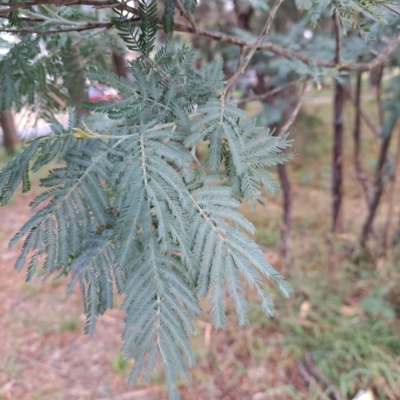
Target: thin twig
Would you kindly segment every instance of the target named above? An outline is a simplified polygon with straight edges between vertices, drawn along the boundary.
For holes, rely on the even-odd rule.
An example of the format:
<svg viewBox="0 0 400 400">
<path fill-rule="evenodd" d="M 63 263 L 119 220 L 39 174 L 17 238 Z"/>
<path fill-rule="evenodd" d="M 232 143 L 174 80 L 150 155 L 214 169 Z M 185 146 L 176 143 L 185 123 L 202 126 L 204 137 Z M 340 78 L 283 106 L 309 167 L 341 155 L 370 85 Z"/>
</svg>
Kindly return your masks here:
<svg viewBox="0 0 400 400">
<path fill-rule="evenodd" d="M 267 92 L 263 94 L 251 96 L 241 99 L 237 99 L 236 102 L 238 104 L 242 104 L 248 102 L 259 100 L 264 100 L 271 96 L 276 94 L 288 88 L 297 84 L 305 81 L 309 79 L 309 78 L 310 77 L 306 76 L 278 87 Z"/>
<path fill-rule="evenodd" d="M 383 126 L 384 120 L 384 115 L 382 103 L 382 81 L 384 68 L 384 64 L 382 64 L 377 67 L 379 72 L 378 79 L 376 86 L 376 91 L 377 105 L 379 118 L 379 122 L 380 126 Z"/>
<path fill-rule="evenodd" d="M 184 16 L 189 22 L 192 28 L 194 33 L 197 34 L 198 32 L 196 23 L 193 18 L 192 16 L 184 7 L 180 2 L 179 0 L 173 0 L 173 1 L 175 5 L 179 10 L 182 16 Z"/>
<path fill-rule="evenodd" d="M 103 4 L 98 6 L 94 6 L 94 8 L 98 9 L 113 8 L 118 8 L 124 5 L 127 5 L 131 0 L 126 0 L 126 1 L 114 3 L 115 4 Z"/>
<path fill-rule="evenodd" d="M 398 15 L 400 15 L 400 11 L 391 6 L 391 5 L 383 3 L 384 2 L 380 2 L 381 5 L 391 11 L 397 14 Z"/>
<path fill-rule="evenodd" d="M 307 370 L 304 364 L 300 361 L 297 362 L 298 369 L 304 380 L 307 384 L 310 384 L 312 380 L 312 376 L 310 374 Z"/>
<path fill-rule="evenodd" d="M 336 64 L 340 64 L 341 54 L 340 56 L 341 47 L 341 43 L 340 26 L 339 17 L 337 13 L 335 11 L 333 18 L 334 23 L 335 43 L 336 43 L 335 50 L 335 55 L 334 59 Z"/>
<path fill-rule="evenodd" d="M 304 83 L 301 91 L 298 98 L 297 103 L 290 116 L 286 123 L 282 126 L 277 134 L 276 137 L 282 137 L 288 130 L 294 122 L 299 112 L 304 99 L 304 97 L 308 82 L 308 80 L 307 79 Z"/>
<path fill-rule="evenodd" d="M 89 23 L 86 25 L 72 28 L 60 29 L 45 30 L 35 29 L 28 29 L 24 28 L 20 29 L 1 29 L 0 27 L 0 32 L 13 33 L 17 33 L 40 34 L 52 34 L 70 32 L 76 32 L 94 29 L 101 28 L 106 28 L 108 29 L 113 28 L 114 24 L 110 22 L 105 23 L 99 22 L 97 23 Z"/>
<path fill-rule="evenodd" d="M 263 38 L 268 34 L 273 22 L 276 13 L 278 9 L 284 0 L 276 0 L 275 4 L 272 7 L 268 13 L 268 17 L 266 22 L 257 39 L 251 47 L 247 55 L 244 59 L 240 66 L 233 76 L 230 78 L 225 86 L 224 90 L 226 93 L 229 91 L 230 87 L 234 85 L 239 76 L 244 72 L 246 68 L 254 54 L 257 50 L 260 45 Z"/>
<path fill-rule="evenodd" d="M 307 365 L 309 371 L 313 376 L 324 384 L 325 384 L 327 388 L 331 390 L 331 392 L 335 400 L 342 400 L 342 398 L 340 394 L 336 388 L 329 380 L 329 379 L 318 370 L 312 358 L 310 353 L 306 353 L 305 356 L 305 361 Z"/>
<path fill-rule="evenodd" d="M 258 46 L 257 50 L 262 51 L 268 51 L 282 57 L 287 59 L 294 58 L 299 60 L 306 64 L 312 64 L 319 67 L 336 68 L 345 71 L 369 71 L 384 61 L 390 56 L 400 43 L 400 35 L 393 36 L 384 49 L 373 59 L 367 63 L 361 63 L 343 62 L 337 65 L 336 61 L 316 59 L 297 52 L 285 49 L 275 45 L 270 42 L 263 43 Z M 197 35 L 207 37 L 213 40 L 240 46 L 251 47 L 252 43 L 248 41 L 229 35 L 220 32 L 198 29 Z M 180 24 L 174 24 L 174 31 L 183 32 L 192 34 L 194 33 L 191 27 Z"/>
<path fill-rule="evenodd" d="M 380 129 L 375 123 L 362 106 L 361 103 L 357 105 L 357 98 L 348 87 L 345 86 L 344 89 L 349 98 L 353 104 L 356 108 L 357 111 L 371 129 L 377 141 L 381 141 L 380 133 Z M 360 74 L 363 71 L 359 71 Z"/>
<path fill-rule="evenodd" d="M 384 253 L 386 257 L 388 246 L 392 240 L 392 224 L 394 209 L 395 197 L 395 193 L 397 181 L 397 176 L 400 163 L 400 129 L 399 131 L 397 145 L 396 156 L 393 174 L 392 181 L 392 185 L 390 189 L 389 196 L 389 205 L 385 227 L 384 231 L 383 240 Z"/>
<path fill-rule="evenodd" d="M 390 132 L 382 139 L 380 143 L 380 147 L 378 159 L 378 163 L 375 176 L 375 180 L 373 188 L 373 194 L 369 205 L 368 214 L 363 225 L 362 230 L 360 237 L 359 242 L 361 248 L 365 248 L 367 238 L 372 230 L 374 218 L 375 218 L 377 208 L 378 208 L 383 191 L 384 187 L 383 177 L 384 173 L 384 168 L 386 164 L 387 160 L 387 155 L 393 133 L 394 126 L 396 121 L 395 120 L 392 124 Z"/>
<path fill-rule="evenodd" d="M 238 71 L 243 62 L 244 56 L 246 49 L 245 47 L 240 47 L 240 53 L 238 59 L 236 71 Z M 236 87 L 237 80 L 234 83 L 228 91 L 227 90 L 226 96 L 229 97 L 230 93 L 233 93 Z"/>
<path fill-rule="evenodd" d="M 328 60 L 316 59 L 297 52 L 285 49 L 275 45 L 270 42 L 259 44 L 256 50 L 270 52 L 287 59 L 294 58 L 299 60 L 306 64 L 311 64 L 318 67 L 334 68 L 345 71 L 369 71 L 386 60 L 394 51 L 400 43 L 400 34 L 392 37 L 383 50 L 379 53 L 369 63 L 363 63 L 343 62 L 338 64 L 334 61 Z M 252 47 L 253 43 L 236 37 L 219 32 L 201 29 L 197 28 L 197 33 L 195 33 L 192 27 L 177 23 L 173 27 L 174 31 L 192 34 L 196 34 L 199 36 L 207 37 L 213 40 L 249 48 Z M 49 0 L 36 0 L 17 3 L 0 3 L 0 7 L 8 7 L 0 11 L 0 16 L 4 15 L 21 8 L 28 8 L 36 5 L 49 4 Z M 100 0 L 62 0 L 52 3 L 57 6 L 82 5 L 87 5 L 96 7 L 109 6 L 108 1 Z M 120 8 L 138 16 L 138 9 L 128 6 L 125 1 L 115 5 L 115 8 Z M 162 25 L 160 20 L 160 26 Z"/>
<path fill-rule="evenodd" d="M 313 385 L 318 393 L 320 399 L 328 399 L 327 395 L 325 394 L 323 390 L 318 383 L 314 378 L 308 371 L 306 367 L 302 362 L 298 361 L 297 363 L 298 369 L 304 380 L 308 385 Z"/>
</svg>

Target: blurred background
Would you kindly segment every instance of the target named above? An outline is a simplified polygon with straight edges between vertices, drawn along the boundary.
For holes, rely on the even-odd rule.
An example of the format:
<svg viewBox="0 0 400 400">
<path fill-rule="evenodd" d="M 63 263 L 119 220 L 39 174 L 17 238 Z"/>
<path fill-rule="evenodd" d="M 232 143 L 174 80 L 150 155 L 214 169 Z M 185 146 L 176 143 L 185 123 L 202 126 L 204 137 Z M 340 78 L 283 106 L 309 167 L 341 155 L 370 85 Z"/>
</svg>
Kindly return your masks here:
<svg viewBox="0 0 400 400">
<path fill-rule="evenodd" d="M 295 290 L 290 300 L 273 294 L 276 310 L 273 318 L 264 316 L 255 293 L 248 288 L 250 326 L 239 328 L 231 299 L 227 300 L 227 330 L 214 332 L 209 317 L 208 302 L 204 301 L 202 318 L 196 321 L 197 333 L 192 342 L 198 364 L 191 372 L 194 380 L 180 384 L 181 398 L 185 400 L 354 399 L 400 399 L 400 247 L 399 212 L 400 110 L 399 51 L 395 51 L 371 70 L 339 72 L 337 68 L 322 68 L 264 51 L 256 53 L 246 73 L 239 78 L 232 98 L 262 125 L 276 131 L 288 120 L 297 104 L 302 106 L 290 131 L 292 159 L 272 172 L 281 185 L 283 194 L 272 197 L 266 193 L 266 207 L 243 204 L 241 211 L 257 228 L 256 240 L 273 266 L 291 283 Z M 0 400 L 78 399 L 165 400 L 162 371 L 158 371 L 152 385 L 125 387 L 130 365 L 124 365 L 120 352 L 123 314 L 118 308 L 121 298 L 115 298 L 116 308 L 100 318 L 94 337 L 83 336 L 84 316 L 78 287 L 67 298 L 65 277 L 35 278 L 29 283 L 12 269 L 20 248 L 8 249 L 8 241 L 32 214 L 28 205 L 42 190 L 38 181 L 47 174 L 48 169 L 39 171 L 32 180 L 32 190 L 27 194 L 17 193 L 8 206 L 0 210 Z M 16 62 L 12 55 L 14 42 L 38 40 L 41 67 L 48 68 L 43 81 L 37 83 L 32 100 L 16 78 L 19 72 L 16 66 L 12 71 L 14 90 L 23 100 L 0 114 L 3 145 L 0 150 L 0 167 L 10 160 L 28 138 L 49 133 L 48 118 L 53 117 L 66 125 L 68 106 L 75 106 L 79 115 L 91 120 L 81 101 L 118 100 L 118 93 L 112 88 L 86 81 L 83 70 L 92 62 L 99 63 L 130 80 L 129 61 L 138 55 L 126 49 L 115 32 L 75 33 L 71 40 L 82 40 L 74 47 L 53 38 L 19 37 L 0 34 L 0 66 L 5 80 L 5 64 Z M 319 25 L 313 25 L 312 14 L 306 12 L 307 2 L 287 1 L 283 3 L 268 40 L 292 51 L 323 60 L 332 60 L 338 47 L 331 8 L 318 8 Z M 264 21 L 269 2 L 258 0 L 201 0 L 194 17 L 199 27 L 230 33 L 242 39 L 254 41 Z M 397 31 L 400 20 L 398 13 L 382 8 L 385 25 L 360 10 L 360 16 L 368 20 L 370 32 L 349 29 L 340 46 L 341 59 L 367 63 L 382 50 Z M 223 57 L 226 79 L 235 72 L 240 48 L 201 37 L 175 33 L 174 40 L 193 46 L 197 50 L 196 68 L 200 68 L 217 57 Z M 75 20 L 89 15 L 91 8 L 76 7 Z M 202 159 L 207 151 L 206 145 L 197 149 L 198 159 Z M 108 10 L 98 10 L 98 19 L 109 17 Z M 52 68 L 59 70 L 61 80 L 53 80 Z M 281 86 L 287 87 L 271 95 L 264 95 Z M 160 32 L 159 43 L 166 39 Z M 56 63 L 53 55 L 60 50 Z"/>
</svg>

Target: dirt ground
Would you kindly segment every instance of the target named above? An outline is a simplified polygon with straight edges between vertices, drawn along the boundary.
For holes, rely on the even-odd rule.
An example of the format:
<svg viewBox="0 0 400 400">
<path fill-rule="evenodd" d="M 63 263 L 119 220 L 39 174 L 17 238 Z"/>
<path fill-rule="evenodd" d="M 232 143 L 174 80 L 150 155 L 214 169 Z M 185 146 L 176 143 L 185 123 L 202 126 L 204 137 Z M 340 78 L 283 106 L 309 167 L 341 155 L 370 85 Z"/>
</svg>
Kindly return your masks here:
<svg viewBox="0 0 400 400">
<path fill-rule="evenodd" d="M 8 400 L 61 399 L 121 399 L 157 399 L 162 397 L 153 396 L 155 390 L 142 390 L 134 391 L 126 386 L 126 376 L 118 376 L 118 371 L 113 370 L 113 363 L 118 362 L 117 358 L 121 342 L 120 338 L 123 322 L 123 314 L 117 309 L 112 310 L 100 319 L 94 337 L 83 335 L 84 318 L 79 290 L 75 288 L 72 294 L 67 297 L 64 279 L 53 281 L 51 277 L 45 282 L 40 278 L 36 278 L 30 283 L 25 283 L 24 271 L 19 274 L 12 267 L 19 253 L 18 247 L 9 251 L 7 247 L 8 241 L 31 214 L 28 205 L 33 195 L 19 196 L 12 204 L 0 209 L 0 338 L 0 399 Z"/>
<path fill-rule="evenodd" d="M 129 368 L 121 364 L 119 352 L 123 322 L 123 313 L 117 309 L 111 310 L 99 319 L 95 335 L 91 337 L 83 335 L 84 317 L 79 290 L 76 286 L 69 297 L 66 293 L 67 279 L 35 277 L 32 282 L 26 284 L 24 272 L 19 273 L 12 268 L 19 253 L 19 247 L 8 249 L 8 241 L 30 216 L 29 202 L 34 198 L 33 194 L 19 195 L 6 207 L 0 208 L 0 301 L 2 305 L 0 312 L 0 400 L 107 400 L 165 400 L 162 371 L 156 372 L 155 383 L 150 387 L 126 387 Z M 225 332 L 214 332 L 210 323 L 201 320 L 197 322 L 198 332 L 192 342 L 199 365 L 192 370 L 193 381 L 180 386 L 182 400 L 230 400 L 263 400 L 265 388 L 296 382 L 298 387 L 304 386 L 293 359 L 284 354 L 283 347 L 268 346 L 281 340 L 283 335 L 276 330 L 258 325 L 248 328 L 238 329 L 235 318 L 230 318 Z M 272 251 L 267 257 L 276 257 Z"/>
<path fill-rule="evenodd" d="M 317 393 L 312 396 L 296 360 L 301 358 L 302 341 L 287 344 L 288 331 L 292 330 L 291 338 L 306 337 L 310 348 L 323 345 L 324 332 L 334 329 L 340 334 L 346 323 L 345 312 L 361 309 L 360 301 L 371 294 L 376 285 L 385 286 L 391 275 L 384 279 L 378 277 L 376 265 L 369 262 L 354 264 L 349 257 L 347 248 L 355 244 L 366 210 L 361 189 L 355 177 L 351 160 L 352 149 L 348 135 L 345 150 L 345 202 L 344 209 L 345 233 L 335 239 L 329 234 L 330 218 L 330 136 L 331 111 L 328 103 L 307 109 L 295 130 L 295 149 L 301 154 L 291 161 L 291 177 L 293 181 L 293 262 L 290 268 L 270 249 L 266 255 L 273 266 L 296 282 L 296 295 L 285 305 L 280 298 L 273 296 L 278 310 L 272 320 L 263 315 L 255 294 L 248 290 L 250 327 L 238 328 L 231 299 L 226 301 L 227 329 L 216 333 L 209 321 L 209 303 L 204 300 L 202 319 L 196 320 L 197 332 L 192 343 L 198 365 L 191 370 L 192 381 L 179 384 L 182 400 L 281 400 L 292 399 L 313 400 L 323 398 Z M 0 400 L 166 400 L 162 370 L 157 370 L 151 386 L 126 387 L 130 367 L 123 366 L 120 350 L 124 314 L 117 309 L 122 299 L 116 298 L 116 308 L 99 318 L 95 335 L 91 337 L 83 334 L 85 318 L 78 286 L 69 296 L 65 295 L 68 278 L 36 278 L 30 283 L 25 283 L 25 271 L 19 274 L 12 268 L 21 247 L 7 248 L 10 239 L 30 216 L 29 203 L 37 194 L 38 181 L 32 183 L 33 193 L 16 195 L 9 205 L 0 209 Z M 269 249 L 278 247 L 281 197 L 268 198 L 268 209 L 259 209 L 254 213 L 244 208 L 243 212 L 258 228 L 258 242 Z M 389 382 L 380 371 L 367 368 L 372 358 L 370 350 L 355 353 L 372 377 L 366 384 L 366 388 L 389 385 L 381 382 Z M 396 389 L 400 383 L 400 354 L 385 353 L 389 372 L 396 376 Z M 379 230 L 386 220 L 387 202 L 385 194 L 376 223 Z M 367 332 L 374 321 L 361 312 L 354 317 Z M 336 376 L 346 377 L 350 371 L 339 369 Z M 386 399 L 400 399 L 397 388 L 394 394 Z M 343 360 L 331 350 L 330 355 L 336 357 L 339 365 Z M 372 135 L 367 130 L 366 137 L 374 145 Z M 376 351 L 381 355 L 381 344 L 376 343 Z M 347 400 L 354 397 L 356 390 L 352 390 L 350 397 L 342 397 Z M 352 119 L 350 114 L 347 119 L 349 132 Z M 351 368 L 361 368 L 358 361 Z M 375 161 L 370 156 L 365 162 Z M 377 357 L 375 366 L 382 361 Z M 396 216 L 400 210 L 396 203 Z M 317 341 L 310 344 L 311 337 Z M 393 372 L 392 365 L 399 369 Z"/>
</svg>

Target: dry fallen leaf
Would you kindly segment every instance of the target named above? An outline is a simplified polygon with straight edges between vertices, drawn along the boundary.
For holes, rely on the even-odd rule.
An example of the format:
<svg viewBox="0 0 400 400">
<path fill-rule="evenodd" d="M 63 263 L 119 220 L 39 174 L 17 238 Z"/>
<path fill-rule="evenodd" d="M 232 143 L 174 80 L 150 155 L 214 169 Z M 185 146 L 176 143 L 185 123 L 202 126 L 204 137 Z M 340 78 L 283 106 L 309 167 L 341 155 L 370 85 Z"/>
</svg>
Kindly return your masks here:
<svg viewBox="0 0 400 400">
<path fill-rule="evenodd" d="M 351 316 L 353 316 L 359 313 L 359 312 L 358 308 L 350 306 L 345 306 L 345 305 L 341 307 L 341 309 L 342 315 L 350 317 Z"/>
<path fill-rule="evenodd" d="M 309 301 L 305 301 L 301 304 L 300 309 L 300 315 L 299 313 L 300 318 L 306 319 L 308 315 L 311 308 L 311 303 Z"/>
</svg>

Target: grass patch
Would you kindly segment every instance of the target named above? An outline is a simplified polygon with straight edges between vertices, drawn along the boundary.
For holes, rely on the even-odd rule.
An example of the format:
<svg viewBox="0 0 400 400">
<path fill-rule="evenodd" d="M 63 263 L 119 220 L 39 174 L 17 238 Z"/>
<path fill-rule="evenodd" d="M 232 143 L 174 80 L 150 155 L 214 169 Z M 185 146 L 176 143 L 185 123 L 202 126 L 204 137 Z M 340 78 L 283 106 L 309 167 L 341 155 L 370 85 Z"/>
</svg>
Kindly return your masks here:
<svg viewBox="0 0 400 400">
<path fill-rule="evenodd" d="M 123 354 L 119 353 L 111 359 L 111 366 L 114 372 L 120 377 L 126 377 L 128 376 L 131 369 L 131 365 L 129 363 L 125 363 L 124 357 Z"/>
<path fill-rule="evenodd" d="M 20 290 L 24 293 L 29 297 L 35 296 L 36 295 L 42 293 L 44 289 L 42 284 L 38 285 L 39 284 L 25 283 L 21 285 Z"/>
<path fill-rule="evenodd" d="M 72 331 L 78 331 L 80 327 L 80 323 L 78 319 L 76 318 L 72 318 L 61 322 L 59 325 L 58 330 L 59 333 L 67 332 Z"/>
<path fill-rule="evenodd" d="M 279 243 L 280 236 L 280 232 L 279 227 L 278 225 L 274 223 L 267 227 L 261 227 L 258 229 L 256 238 L 257 242 L 258 243 L 263 246 L 270 247 L 277 247 Z"/>
<path fill-rule="evenodd" d="M 382 321 L 362 321 L 356 317 L 349 320 L 338 319 L 334 324 L 326 324 L 326 320 L 320 320 L 314 328 L 306 328 L 296 323 L 288 324 L 291 329 L 285 340 L 285 345 L 299 359 L 303 358 L 305 352 L 310 352 L 318 368 L 339 390 L 344 399 L 352 398 L 360 388 L 365 390 L 373 388 L 379 399 L 397 399 L 398 390 L 400 383 L 400 337 L 396 336 Z"/>
</svg>

